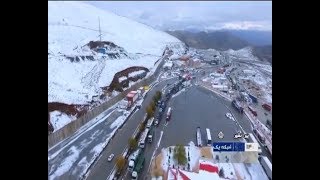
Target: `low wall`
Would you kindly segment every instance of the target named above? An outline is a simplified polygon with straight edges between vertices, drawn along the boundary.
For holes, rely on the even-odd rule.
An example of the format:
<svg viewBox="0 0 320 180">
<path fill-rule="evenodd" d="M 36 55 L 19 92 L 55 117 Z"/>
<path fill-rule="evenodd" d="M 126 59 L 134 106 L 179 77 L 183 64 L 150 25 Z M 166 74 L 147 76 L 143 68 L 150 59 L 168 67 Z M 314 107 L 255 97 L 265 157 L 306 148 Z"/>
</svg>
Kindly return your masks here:
<svg viewBox="0 0 320 180">
<path fill-rule="evenodd" d="M 125 97 L 127 93 L 133 90 L 137 90 L 139 87 L 148 85 L 152 83 L 156 79 L 159 74 L 161 70 L 162 65 L 163 67 L 165 56 L 161 61 L 159 65 L 157 67 L 153 75 L 150 76 L 136 83 L 126 90 L 120 93 L 116 96 L 109 100 L 103 103 L 99 106 L 93 109 L 77 119 L 66 125 L 62 128 L 48 135 L 48 148 L 52 147 L 53 146 L 63 140 L 67 138 L 73 134 L 80 128 L 88 122 L 112 106 Z"/>
</svg>

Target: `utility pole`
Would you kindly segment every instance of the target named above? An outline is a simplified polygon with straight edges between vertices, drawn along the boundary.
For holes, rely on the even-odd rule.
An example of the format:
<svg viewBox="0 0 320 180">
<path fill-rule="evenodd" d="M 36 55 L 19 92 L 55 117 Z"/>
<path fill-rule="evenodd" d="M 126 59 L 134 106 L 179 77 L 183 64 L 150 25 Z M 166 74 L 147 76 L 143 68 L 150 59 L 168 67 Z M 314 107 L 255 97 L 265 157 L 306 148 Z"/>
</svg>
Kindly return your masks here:
<svg viewBox="0 0 320 180">
<path fill-rule="evenodd" d="M 99 31 L 100 43 L 101 41 L 101 34 L 100 21 L 100 17 L 98 17 L 99 23 Z"/>
</svg>

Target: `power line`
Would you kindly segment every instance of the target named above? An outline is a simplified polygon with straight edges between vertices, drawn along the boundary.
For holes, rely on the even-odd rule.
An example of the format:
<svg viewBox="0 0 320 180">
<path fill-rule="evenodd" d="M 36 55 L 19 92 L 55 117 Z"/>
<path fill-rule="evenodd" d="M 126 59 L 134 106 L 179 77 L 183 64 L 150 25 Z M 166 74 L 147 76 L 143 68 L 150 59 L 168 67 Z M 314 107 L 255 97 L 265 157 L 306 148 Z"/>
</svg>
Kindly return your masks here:
<svg viewBox="0 0 320 180">
<path fill-rule="evenodd" d="M 101 32 L 100 21 L 100 17 L 98 17 L 99 23 L 99 31 L 100 43 L 101 41 Z"/>
</svg>

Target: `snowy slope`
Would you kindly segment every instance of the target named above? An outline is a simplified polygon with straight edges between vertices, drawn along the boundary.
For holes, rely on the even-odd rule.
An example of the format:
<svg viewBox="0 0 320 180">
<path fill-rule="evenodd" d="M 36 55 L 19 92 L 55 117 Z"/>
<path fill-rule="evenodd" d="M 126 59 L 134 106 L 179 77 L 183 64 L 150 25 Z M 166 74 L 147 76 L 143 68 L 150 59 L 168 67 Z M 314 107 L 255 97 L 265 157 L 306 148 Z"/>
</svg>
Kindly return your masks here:
<svg viewBox="0 0 320 180">
<path fill-rule="evenodd" d="M 242 60 L 246 60 L 259 61 L 259 59 L 255 56 L 252 54 L 252 47 L 246 47 L 238 50 L 234 50 L 230 49 L 226 51 L 222 51 L 227 54 L 228 54 L 231 59 L 236 58 Z"/>
<path fill-rule="evenodd" d="M 88 4 L 81 2 L 60 2 L 48 1 L 48 54 L 48 102 L 62 102 L 68 104 L 84 104 L 91 100 L 93 96 L 102 94 L 101 87 L 108 86 L 112 80 L 115 73 L 132 66 L 143 66 L 150 69 L 154 69 L 154 64 L 161 56 L 166 46 L 177 48 L 177 52 L 183 51 L 184 45 L 177 39 L 165 33 L 131 20 L 97 8 Z M 99 40 L 99 23 L 98 18 L 100 18 L 100 23 L 102 34 L 102 41 L 109 41 L 122 48 L 132 56 L 124 58 L 109 60 L 99 60 L 99 56 L 84 45 L 91 41 L 95 41 Z M 63 56 L 93 56 L 96 60 L 92 61 L 88 60 L 82 60 L 78 62 L 72 62 L 68 59 Z M 136 53 L 142 53 L 137 55 Z"/>
<path fill-rule="evenodd" d="M 131 53 L 139 53 L 159 55 L 163 52 L 165 45 L 169 43 L 175 43 L 180 41 L 164 32 L 158 31 L 150 27 L 131 20 L 97 8 L 88 4 L 79 2 L 58 2 L 48 1 L 48 21 L 49 29 L 48 27 L 49 49 L 55 52 L 60 51 L 61 53 L 66 52 L 71 52 L 77 45 L 82 46 L 92 40 L 98 40 L 98 29 L 99 24 L 98 17 L 100 17 L 101 28 L 102 32 L 102 39 L 105 40 L 111 41 L 122 47 Z"/>
</svg>

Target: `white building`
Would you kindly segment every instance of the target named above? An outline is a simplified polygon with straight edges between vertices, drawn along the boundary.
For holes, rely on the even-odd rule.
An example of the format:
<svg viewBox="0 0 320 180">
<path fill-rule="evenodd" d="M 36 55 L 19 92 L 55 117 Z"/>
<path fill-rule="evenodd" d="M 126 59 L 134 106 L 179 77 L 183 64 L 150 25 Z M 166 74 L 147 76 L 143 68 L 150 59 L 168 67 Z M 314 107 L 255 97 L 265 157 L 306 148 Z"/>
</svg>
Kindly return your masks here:
<svg viewBox="0 0 320 180">
<path fill-rule="evenodd" d="M 167 70 L 171 70 L 173 66 L 173 62 L 171 61 L 167 61 L 163 66 L 164 69 Z"/>
</svg>

